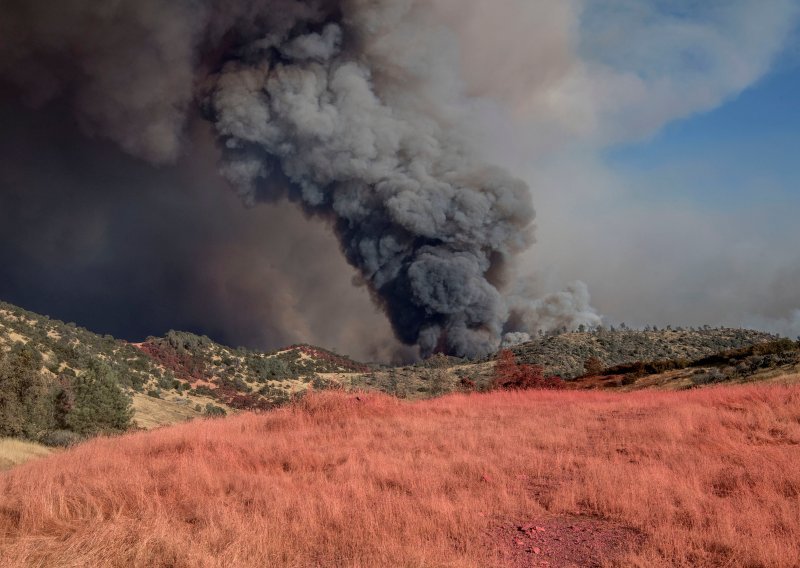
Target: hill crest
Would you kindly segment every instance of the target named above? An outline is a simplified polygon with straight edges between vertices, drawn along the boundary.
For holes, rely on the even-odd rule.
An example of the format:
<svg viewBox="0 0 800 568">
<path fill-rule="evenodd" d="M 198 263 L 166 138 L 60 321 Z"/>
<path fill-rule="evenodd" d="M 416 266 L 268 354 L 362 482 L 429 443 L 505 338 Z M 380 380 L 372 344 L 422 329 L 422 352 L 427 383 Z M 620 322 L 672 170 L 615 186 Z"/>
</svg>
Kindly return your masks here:
<svg viewBox="0 0 800 568">
<path fill-rule="evenodd" d="M 409 398 L 425 398 L 463 389 L 466 383 L 480 390 L 486 388 L 491 379 L 494 359 L 470 361 L 440 356 L 413 365 L 401 366 L 366 364 L 316 346 L 299 344 L 269 352 L 227 347 L 202 336 L 186 332 L 170 331 L 162 337 L 150 337 L 139 343 L 129 343 L 105 334 L 101 336 L 72 323 L 65 323 L 0 301 L 0 350 L 9 351 L 13 346 L 26 345 L 41 353 L 42 371 L 55 379 L 61 375 L 79 376 L 91 361 L 101 361 L 111 367 L 119 379 L 120 386 L 133 398 L 134 419 L 139 426 L 148 427 L 239 410 L 264 410 L 286 403 L 310 388 L 321 390 L 332 388 L 377 390 Z M 774 335 L 750 330 L 703 328 L 699 329 L 631 330 L 597 330 L 549 335 L 511 348 L 520 362 L 542 366 L 548 374 L 573 379 L 583 374 L 586 360 L 594 356 L 606 368 L 638 361 L 668 360 L 694 360 L 721 352 L 776 340 Z"/>
</svg>

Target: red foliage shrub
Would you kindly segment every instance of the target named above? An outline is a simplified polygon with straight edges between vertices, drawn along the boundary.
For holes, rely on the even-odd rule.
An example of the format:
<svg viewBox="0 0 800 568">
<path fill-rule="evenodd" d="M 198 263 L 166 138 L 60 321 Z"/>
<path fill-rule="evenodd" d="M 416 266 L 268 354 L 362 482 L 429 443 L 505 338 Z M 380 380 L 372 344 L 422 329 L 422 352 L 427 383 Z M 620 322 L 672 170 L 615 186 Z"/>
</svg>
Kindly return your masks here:
<svg viewBox="0 0 800 568">
<path fill-rule="evenodd" d="M 543 368 L 535 365 L 518 364 L 514 355 L 510 350 L 506 349 L 500 352 L 494 370 L 494 374 L 492 382 L 492 389 L 513 390 L 543 389 L 552 390 L 565 388 L 564 381 L 558 376 L 544 377 Z"/>
<path fill-rule="evenodd" d="M 217 397 L 232 408 L 239 410 L 260 411 L 266 411 L 271 410 L 276 407 L 272 402 L 256 395 L 250 395 L 227 391 L 222 393 L 222 396 Z"/>
<path fill-rule="evenodd" d="M 287 348 L 287 350 L 296 350 L 319 361 L 328 363 L 346 372 L 370 372 L 370 367 L 364 364 L 356 362 L 347 357 L 341 356 L 320 348 L 304 344 L 296 344 Z"/>
<path fill-rule="evenodd" d="M 173 372 L 176 378 L 193 384 L 198 381 L 209 380 L 214 376 L 206 371 L 204 362 L 200 359 L 188 353 L 181 353 L 170 346 L 148 341 L 136 346 L 137 348 L 168 369 Z"/>
</svg>

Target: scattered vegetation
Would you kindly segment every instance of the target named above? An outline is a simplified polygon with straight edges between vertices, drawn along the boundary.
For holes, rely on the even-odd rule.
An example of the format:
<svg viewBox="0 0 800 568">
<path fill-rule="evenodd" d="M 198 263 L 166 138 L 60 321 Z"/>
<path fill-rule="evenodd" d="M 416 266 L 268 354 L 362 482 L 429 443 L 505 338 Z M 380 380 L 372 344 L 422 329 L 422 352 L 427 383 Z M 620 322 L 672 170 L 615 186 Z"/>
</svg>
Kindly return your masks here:
<svg viewBox="0 0 800 568">
<path fill-rule="evenodd" d="M 205 413 L 207 416 L 218 417 L 227 415 L 227 412 L 222 408 L 213 404 L 208 403 L 205 408 Z"/>
<path fill-rule="evenodd" d="M 594 371 L 638 361 L 694 360 L 728 350 L 750 347 L 754 344 L 776 340 L 774 335 L 750 330 L 706 327 L 695 329 L 631 330 L 626 327 L 618 329 L 599 329 L 582 332 L 567 333 L 546 336 L 531 342 L 510 348 L 522 363 L 543 366 L 545 374 L 559 376 L 570 379 L 586 374 L 593 374 L 584 367 L 590 358 L 595 364 Z"/>
<path fill-rule="evenodd" d="M 782 369 L 790 372 L 800 365 L 800 341 L 796 342 L 783 338 L 763 342 L 736 349 L 728 350 L 691 361 L 686 359 L 647 361 L 636 361 L 599 370 L 595 367 L 591 373 L 587 372 L 586 375 L 622 376 L 624 381 L 631 385 L 637 378 L 666 373 L 673 371 L 690 370 L 691 384 L 698 386 L 746 379 L 760 374 L 767 370 Z"/>
<path fill-rule="evenodd" d="M 134 391 L 143 392 L 147 383 L 164 378 L 164 369 L 133 346 L 108 335 L 100 336 L 72 323 L 65 323 L 0 302 L 0 349 L 7 350 L 24 345 L 39 353 L 42 357 L 42 366 L 53 374 L 76 374 L 83 370 L 93 361 L 101 361 L 108 365 L 122 387 Z"/>
<path fill-rule="evenodd" d="M 204 336 L 171 330 L 162 338 L 152 337 L 140 344 L 128 344 L 0 302 L 0 372 L 5 378 L 0 386 L 0 435 L 42 440 L 61 446 L 74 443 L 74 437 L 121 431 L 135 425 L 149 427 L 240 410 L 260 411 L 291 403 L 308 390 L 353 389 L 376 390 L 407 399 L 423 399 L 458 392 L 483 392 L 495 389 L 560 388 L 592 385 L 572 379 L 579 375 L 612 375 L 613 380 L 604 380 L 601 386 L 638 388 L 638 379 L 680 368 L 692 373 L 686 384 L 700 386 L 754 375 L 770 369 L 786 369 L 798 360 L 794 342 L 751 331 L 706 328 L 665 330 L 600 329 L 546 334 L 501 354 L 498 368 L 493 358 L 474 362 L 439 354 L 413 365 L 401 367 L 365 365 L 329 351 L 304 344 L 269 353 L 225 347 Z M 84 394 L 97 389 L 99 399 Z M 135 399 L 132 416 L 127 399 Z"/>
<path fill-rule="evenodd" d="M 1 421 L 0 434 L 32 438 L 46 436 L 52 440 L 51 429 L 73 429 L 48 409 L 53 406 L 52 396 L 61 396 L 59 404 L 64 405 L 72 390 L 81 385 L 85 375 L 92 375 L 95 366 L 102 365 L 106 373 L 128 397 L 140 393 L 176 406 L 188 404 L 190 408 L 201 405 L 195 416 L 209 415 L 205 408 L 212 407 L 211 415 L 234 410 L 266 410 L 291 400 L 293 392 L 299 392 L 311 385 L 318 389 L 341 387 L 341 382 L 324 375 L 328 373 L 360 373 L 369 371 L 369 367 L 326 350 L 300 344 L 270 354 L 222 346 L 205 337 L 183 332 L 170 331 L 162 338 L 149 338 L 141 344 L 129 344 L 111 337 L 94 334 L 74 324 L 58 321 L 0 302 L 0 352 L 8 353 L 9 365 L 17 365 L 17 351 L 27 348 L 27 356 L 35 359 L 25 373 L 15 371 L 14 382 L 6 381 L 3 387 L 8 403 L 0 402 Z M 152 425 L 152 416 L 135 416 L 134 421 Z M 109 430 L 105 423 L 89 429 L 94 433 Z M 140 413 L 153 407 L 142 404 L 135 408 Z M 175 415 L 185 416 L 184 409 L 176 408 Z M 32 416 L 38 421 L 47 423 L 31 423 Z M 79 408 L 73 418 L 84 411 Z"/>
</svg>

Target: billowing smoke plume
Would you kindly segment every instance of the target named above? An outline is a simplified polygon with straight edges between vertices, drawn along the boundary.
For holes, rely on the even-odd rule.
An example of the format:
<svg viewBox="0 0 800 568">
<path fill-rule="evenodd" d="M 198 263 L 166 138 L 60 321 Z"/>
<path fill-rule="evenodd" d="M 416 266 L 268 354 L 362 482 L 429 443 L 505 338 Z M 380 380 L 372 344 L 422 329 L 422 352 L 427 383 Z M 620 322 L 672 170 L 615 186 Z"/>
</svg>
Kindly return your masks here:
<svg viewBox="0 0 800 568">
<path fill-rule="evenodd" d="M 113 140 L 127 152 L 155 163 L 170 163 L 181 153 L 187 116 L 196 111 L 212 123 L 224 153 L 221 172 L 248 204 L 284 196 L 299 203 L 308 214 L 326 219 L 333 225 L 345 255 L 387 313 L 398 338 L 427 354 L 437 350 L 468 357 L 495 351 L 505 333 L 598 322 L 584 287 L 577 286 L 536 302 L 503 293 L 507 262 L 531 244 L 534 214 L 527 186 L 500 169 L 482 163 L 459 133 L 459 82 L 448 64 L 449 44 L 430 29 L 429 2 L 410 0 L 120 0 L 111 3 L 94 0 L 4 0 L 0 28 L 0 74 L 24 90 L 34 105 L 58 96 L 69 96 L 84 131 Z"/>
</svg>

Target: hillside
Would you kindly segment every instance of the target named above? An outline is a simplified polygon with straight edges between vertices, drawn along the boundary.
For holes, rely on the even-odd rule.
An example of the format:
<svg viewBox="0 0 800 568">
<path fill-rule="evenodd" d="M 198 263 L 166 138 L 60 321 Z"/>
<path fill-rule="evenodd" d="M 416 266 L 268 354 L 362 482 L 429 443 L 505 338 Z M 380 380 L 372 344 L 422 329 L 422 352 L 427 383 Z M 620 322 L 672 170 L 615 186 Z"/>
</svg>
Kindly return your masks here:
<svg viewBox="0 0 800 568">
<path fill-rule="evenodd" d="M 439 355 L 415 365 L 395 367 L 363 364 L 323 349 L 307 345 L 297 345 L 267 353 L 220 345 L 206 337 L 175 331 L 134 344 L 93 333 L 71 323 L 65 323 L 0 302 L 0 350 L 8 358 L 27 349 L 29 362 L 43 374 L 45 386 L 51 384 L 55 394 L 66 384 L 74 383 L 99 364 L 132 403 L 132 426 L 142 428 L 152 428 L 207 416 L 216 416 L 240 410 L 265 410 L 285 404 L 306 392 L 310 386 L 317 390 L 336 388 L 382 391 L 403 398 L 422 399 L 454 392 L 489 389 L 495 360 L 469 361 Z M 786 373 L 798 372 L 789 359 L 779 366 L 774 360 L 743 359 L 735 363 L 736 373 L 731 373 L 727 360 L 720 360 L 704 368 L 713 378 L 704 380 L 694 362 L 722 352 L 775 342 L 772 335 L 748 330 L 708 329 L 640 331 L 628 330 L 599 330 L 551 335 L 512 348 L 519 362 L 542 366 L 547 374 L 571 379 L 583 374 L 585 362 L 593 356 L 607 371 L 603 377 L 582 378 L 567 384 L 572 388 L 681 388 L 723 380 L 744 380 L 781 370 Z M 632 379 L 613 367 L 647 361 L 680 361 L 685 374 L 643 379 L 642 372 Z M 72 429 L 64 419 L 41 424 L 2 433 L 42 439 L 47 429 Z M 47 438 L 57 443 L 73 439 L 59 434 Z M 59 395 L 71 402 L 71 393 Z"/>
<path fill-rule="evenodd" d="M 0 472 L 34 459 L 43 457 L 51 454 L 53 450 L 43 445 L 16 439 L 0 438 Z"/>
<path fill-rule="evenodd" d="M 786 384 L 800 382 L 800 341 L 796 342 L 783 338 L 758 343 L 735 349 L 731 349 L 692 360 L 684 359 L 667 359 L 626 363 L 606 368 L 601 371 L 583 375 L 568 385 L 574 388 L 581 389 L 618 389 L 626 391 L 650 388 L 677 390 L 720 384 L 766 383 L 775 382 Z"/>
<path fill-rule="evenodd" d="M 634 330 L 600 330 L 552 335 L 510 348 L 519 362 L 542 367 L 545 375 L 555 375 L 567 379 L 568 388 L 623 388 L 627 390 L 652 387 L 681 388 L 728 381 L 744 382 L 778 374 L 792 374 L 800 370 L 800 347 L 794 342 L 784 340 L 786 349 L 784 360 L 774 355 L 744 359 L 753 354 L 747 350 L 759 345 L 771 345 L 782 340 L 768 333 L 741 329 L 710 328 L 693 330 L 638 331 Z M 450 357 L 435 356 L 412 366 L 378 369 L 366 374 L 351 375 L 348 379 L 350 385 L 360 388 L 382 391 L 405 398 L 424 398 L 456 391 L 489 389 L 496 363 L 494 359 L 472 362 Z M 619 370 L 614 370 L 615 366 L 654 361 L 671 361 L 696 373 L 693 381 L 674 381 L 667 377 L 654 380 L 622 384 Z M 584 378 L 586 361 L 594 357 L 603 370 L 604 380 Z M 698 372 L 703 368 L 715 378 L 704 381 Z M 733 371 L 729 369 L 731 357 L 739 357 Z M 742 354 L 732 353 L 744 349 Z"/>
<path fill-rule="evenodd" d="M 737 349 L 778 338 L 767 333 L 744 329 L 718 328 L 699 328 L 695 329 L 666 329 L 659 331 L 645 331 L 622 329 L 613 331 L 603 330 L 581 333 L 569 333 L 552 336 L 513 347 L 512 351 L 516 354 L 521 362 L 543 366 L 546 373 L 572 379 L 583 374 L 586 360 L 595 356 L 606 367 L 639 361 L 666 360 L 686 360 L 691 361 L 727 350 Z"/>
<path fill-rule="evenodd" d="M 800 565 L 800 471 L 796 466 L 800 431 L 799 387 L 747 386 L 671 392 L 643 391 L 628 393 L 557 391 L 500 392 L 451 396 L 411 403 L 378 394 L 317 393 L 286 408 L 263 414 L 246 414 L 113 438 L 99 438 L 0 475 L 0 555 L 4 566 L 234 567 L 277 566 L 409 566 L 510 567 L 535 566 L 757 566 L 775 568 Z"/>
<path fill-rule="evenodd" d="M 0 353 L 25 346 L 40 355 L 42 372 L 55 382 L 61 377 L 75 377 L 84 372 L 92 362 L 101 362 L 108 366 L 121 387 L 133 400 L 134 420 L 139 426 L 146 427 L 169 424 L 204 415 L 215 415 L 239 409 L 266 409 L 286 402 L 313 384 L 322 389 L 328 384 L 316 373 L 342 373 L 365 372 L 369 367 L 323 349 L 300 344 L 270 354 L 222 346 L 205 337 L 172 331 L 162 338 L 149 338 L 140 344 L 130 344 L 107 335 L 101 336 L 72 323 L 66 323 L 0 302 Z"/>
<path fill-rule="evenodd" d="M 370 371 L 367 366 L 320 348 L 307 345 L 296 345 L 278 351 L 266 353 L 242 349 L 232 349 L 216 343 L 207 338 L 188 333 L 171 331 L 163 338 L 150 338 L 135 347 L 178 380 L 178 389 L 213 397 L 232 408 L 244 410 L 262 410 L 287 402 L 294 394 L 304 391 L 310 384 L 322 389 L 325 385 L 319 374 L 363 373 Z"/>
</svg>

